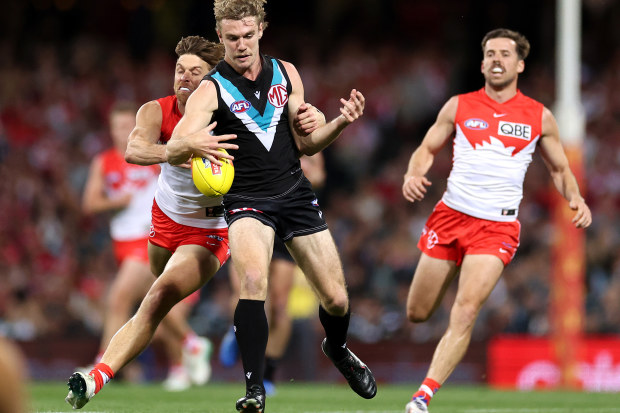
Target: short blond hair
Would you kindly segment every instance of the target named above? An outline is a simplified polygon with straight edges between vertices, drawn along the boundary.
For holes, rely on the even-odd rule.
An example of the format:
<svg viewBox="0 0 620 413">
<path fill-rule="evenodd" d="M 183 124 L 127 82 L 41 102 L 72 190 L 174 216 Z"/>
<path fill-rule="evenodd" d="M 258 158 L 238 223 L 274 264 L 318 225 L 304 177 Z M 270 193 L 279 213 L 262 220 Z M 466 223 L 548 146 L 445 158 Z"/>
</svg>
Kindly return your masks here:
<svg viewBox="0 0 620 413">
<path fill-rule="evenodd" d="M 248 17 L 256 17 L 258 25 L 263 24 L 263 31 L 267 26 L 267 22 L 265 21 L 266 13 L 264 10 L 264 5 L 266 4 L 266 0 L 214 0 L 214 14 L 216 22 L 216 30 L 221 30 L 221 22 L 223 19 L 238 20 Z"/>
</svg>

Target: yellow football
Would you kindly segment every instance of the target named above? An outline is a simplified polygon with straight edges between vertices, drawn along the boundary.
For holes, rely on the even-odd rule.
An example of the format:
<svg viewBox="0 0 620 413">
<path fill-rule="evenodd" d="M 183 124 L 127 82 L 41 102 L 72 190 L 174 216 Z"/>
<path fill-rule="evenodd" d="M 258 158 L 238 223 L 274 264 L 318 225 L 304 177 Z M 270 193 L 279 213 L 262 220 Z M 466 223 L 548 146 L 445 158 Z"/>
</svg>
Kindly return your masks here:
<svg viewBox="0 0 620 413">
<path fill-rule="evenodd" d="M 232 184 L 234 177 L 234 167 L 232 161 L 224 158 L 218 158 L 222 162 L 221 166 L 210 162 L 207 158 L 199 157 L 193 157 L 191 164 L 192 176 L 194 184 L 201 193 L 209 197 L 221 196 L 228 192 Z M 218 150 L 224 153 L 228 153 L 223 149 Z"/>
</svg>

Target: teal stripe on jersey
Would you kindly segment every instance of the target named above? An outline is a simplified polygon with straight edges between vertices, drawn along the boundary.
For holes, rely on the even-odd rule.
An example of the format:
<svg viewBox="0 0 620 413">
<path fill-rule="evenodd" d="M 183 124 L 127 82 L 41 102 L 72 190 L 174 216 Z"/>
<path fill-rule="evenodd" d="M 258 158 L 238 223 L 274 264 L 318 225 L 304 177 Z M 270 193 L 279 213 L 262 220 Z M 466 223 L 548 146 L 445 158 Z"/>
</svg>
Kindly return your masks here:
<svg viewBox="0 0 620 413">
<path fill-rule="evenodd" d="M 257 109 L 252 105 L 246 112 L 259 128 L 265 132 L 267 132 L 268 127 L 272 124 L 275 108 L 272 104 L 266 104 L 264 115 L 260 115 Z M 218 81 L 228 92 L 232 96 L 235 101 L 246 100 L 243 95 L 233 83 L 226 79 L 218 72 L 211 76 Z M 272 59 L 273 68 L 274 68 L 271 86 L 281 84 L 283 79 L 283 76 L 275 59 Z M 227 102 L 230 106 L 233 102 Z M 239 118 L 240 118 L 239 114 L 234 114 Z"/>
</svg>

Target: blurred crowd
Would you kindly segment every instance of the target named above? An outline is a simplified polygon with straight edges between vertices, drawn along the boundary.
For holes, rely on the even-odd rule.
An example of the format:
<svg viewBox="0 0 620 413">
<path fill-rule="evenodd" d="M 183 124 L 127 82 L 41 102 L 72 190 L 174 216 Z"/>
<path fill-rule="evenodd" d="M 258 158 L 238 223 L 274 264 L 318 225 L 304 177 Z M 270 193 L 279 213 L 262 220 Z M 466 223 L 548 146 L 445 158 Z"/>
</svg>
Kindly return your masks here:
<svg viewBox="0 0 620 413">
<path fill-rule="evenodd" d="M 131 100 L 140 103 L 172 93 L 174 58 L 172 51 L 153 48 L 138 59 L 124 43 L 79 35 L 65 45 L 33 44 L 27 59 L 19 57 L 12 44 L 3 41 L 0 74 L 0 334 L 24 341 L 63 337 L 99 336 L 105 291 L 116 270 L 108 232 L 108 216 L 88 216 L 81 212 L 80 201 L 89 163 L 95 154 L 112 145 L 107 128 L 108 109 L 117 100 Z M 483 86 L 482 76 L 469 83 L 462 75 L 478 67 L 465 67 L 464 60 L 452 60 L 440 48 L 424 45 L 403 49 L 387 42 L 368 48 L 364 43 L 343 39 L 337 48 L 321 48 L 308 44 L 301 55 L 291 55 L 286 47 L 268 43 L 270 27 L 262 51 L 294 61 L 304 82 L 307 101 L 322 109 L 328 118 L 338 115 L 339 99 L 356 87 L 365 94 L 367 105 L 363 118 L 348 129 L 326 152 L 327 181 L 318 196 L 342 256 L 354 312 L 350 332 L 355 338 L 370 343 L 390 339 L 424 342 L 437 340 L 444 331 L 455 289 L 448 289 L 445 301 L 428 323 L 414 326 L 406 320 L 404 311 L 408 287 L 419 256 L 416 244 L 427 217 L 443 191 L 451 162 L 451 148 L 444 148 L 428 176 L 433 185 L 423 203 L 408 204 L 401 195 L 402 178 L 411 152 L 420 142 L 442 104 L 451 96 Z M 616 49 L 608 65 L 584 68 L 582 91 L 587 123 L 583 152 L 585 177 L 583 187 L 595 221 L 586 232 L 586 332 L 591 333 L 620 333 L 620 102 L 620 50 Z M 524 199 L 521 207 L 522 241 L 514 261 L 509 265 L 478 320 L 473 340 L 484 340 L 499 332 L 541 335 L 549 334 L 548 309 L 550 293 L 550 247 L 554 232 L 549 219 L 552 185 L 540 156 L 536 156 L 526 177 Z M 228 284 L 225 267 L 205 289 L 193 319 L 198 331 L 215 337 L 223 335 L 228 324 Z M 552 108 L 555 96 L 552 59 L 544 64 L 527 65 L 519 89 Z M 478 63 L 478 42 L 470 43 L 467 51 Z"/>
</svg>

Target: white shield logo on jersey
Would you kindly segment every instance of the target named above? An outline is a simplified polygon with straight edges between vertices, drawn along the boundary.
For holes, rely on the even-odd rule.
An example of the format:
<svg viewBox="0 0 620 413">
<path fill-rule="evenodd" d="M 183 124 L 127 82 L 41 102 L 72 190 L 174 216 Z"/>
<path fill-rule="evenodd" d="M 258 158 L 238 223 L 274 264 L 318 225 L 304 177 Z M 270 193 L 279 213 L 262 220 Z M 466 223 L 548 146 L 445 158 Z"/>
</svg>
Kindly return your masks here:
<svg viewBox="0 0 620 413">
<path fill-rule="evenodd" d="M 268 100 L 273 106 L 278 108 L 282 107 L 287 103 L 288 99 L 288 94 L 285 86 L 281 84 L 272 85 L 268 93 Z"/>
</svg>

